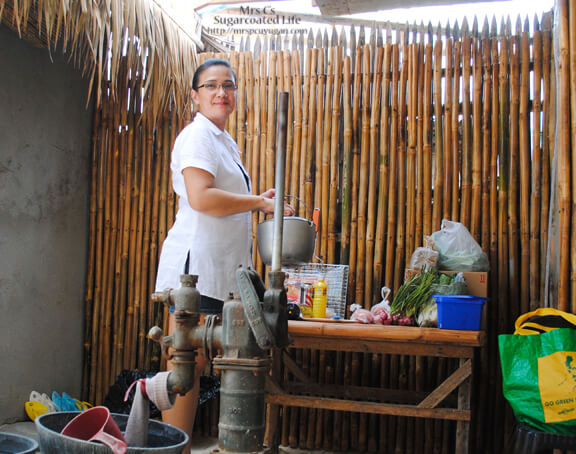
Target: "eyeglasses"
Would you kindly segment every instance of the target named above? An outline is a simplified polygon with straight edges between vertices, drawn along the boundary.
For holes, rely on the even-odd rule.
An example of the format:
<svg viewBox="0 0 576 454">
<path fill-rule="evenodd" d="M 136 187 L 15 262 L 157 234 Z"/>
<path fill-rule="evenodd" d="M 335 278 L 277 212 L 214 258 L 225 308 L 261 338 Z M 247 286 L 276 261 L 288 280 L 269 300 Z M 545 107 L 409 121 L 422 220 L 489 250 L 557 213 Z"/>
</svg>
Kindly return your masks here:
<svg viewBox="0 0 576 454">
<path fill-rule="evenodd" d="M 198 86 L 197 89 L 204 88 L 209 91 L 212 92 L 216 91 L 221 88 L 226 92 L 231 92 L 236 91 L 237 87 L 234 83 L 230 82 L 219 84 L 213 82 L 209 82 Z"/>
</svg>

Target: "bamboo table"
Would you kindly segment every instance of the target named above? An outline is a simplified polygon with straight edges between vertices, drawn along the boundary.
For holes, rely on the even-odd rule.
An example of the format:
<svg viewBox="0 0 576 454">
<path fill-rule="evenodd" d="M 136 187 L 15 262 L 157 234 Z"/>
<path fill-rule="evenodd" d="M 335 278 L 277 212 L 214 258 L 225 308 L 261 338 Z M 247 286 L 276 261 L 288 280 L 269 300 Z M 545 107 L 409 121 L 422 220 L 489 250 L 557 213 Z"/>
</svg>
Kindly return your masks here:
<svg viewBox="0 0 576 454">
<path fill-rule="evenodd" d="M 315 384 L 298 366 L 286 350 L 276 352 L 273 356 L 272 373 L 268 380 L 266 402 L 271 405 L 267 418 L 267 444 L 273 451 L 277 450 L 279 439 L 277 427 L 279 405 L 375 414 L 453 420 L 457 421 L 456 454 L 467 454 L 469 449 L 472 391 L 470 384 L 476 350 L 485 344 L 485 333 L 481 331 L 448 330 L 444 329 L 309 321 L 289 321 L 289 334 L 292 340 L 291 348 L 352 352 L 458 358 L 460 367 L 431 392 L 418 394 L 412 391 L 378 389 L 378 396 L 388 397 L 391 402 L 405 402 L 409 400 L 406 395 L 417 396 L 418 401 L 409 403 L 369 402 L 350 398 L 351 392 L 340 385 Z M 457 388 L 458 394 L 456 408 L 437 408 Z M 287 368 L 300 383 L 284 381 L 283 368 Z M 340 395 L 346 398 L 322 397 L 328 395 Z"/>
</svg>

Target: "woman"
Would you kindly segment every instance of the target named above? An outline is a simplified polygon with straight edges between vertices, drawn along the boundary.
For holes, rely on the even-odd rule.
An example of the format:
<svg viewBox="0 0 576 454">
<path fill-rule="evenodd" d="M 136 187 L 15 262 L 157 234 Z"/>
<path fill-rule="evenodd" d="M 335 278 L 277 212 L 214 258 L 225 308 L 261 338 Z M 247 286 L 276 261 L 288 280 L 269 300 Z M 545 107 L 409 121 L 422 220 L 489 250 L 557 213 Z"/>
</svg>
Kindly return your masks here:
<svg viewBox="0 0 576 454">
<path fill-rule="evenodd" d="M 252 195 L 250 179 L 241 162 L 238 146 L 225 130 L 226 121 L 235 108 L 237 87 L 235 75 L 228 61 L 217 59 L 210 59 L 197 68 L 193 78 L 191 96 L 198 111 L 192 123 L 183 129 L 176 139 L 172 153 L 171 164 L 173 187 L 179 198 L 178 211 L 175 222 L 163 244 L 158 270 L 156 285 L 156 291 L 180 287 L 179 275 L 183 273 L 199 275 L 197 287 L 202 295 L 201 313 L 220 313 L 223 302 L 232 293 L 237 293 L 235 272 L 239 265 L 247 267 L 252 265 L 251 254 L 252 237 L 251 224 L 251 211 L 260 211 L 273 214 L 275 189 L 270 189 L 260 195 Z M 163 421 L 181 428 L 191 436 L 198 398 L 200 373 L 208 361 L 198 356 L 194 389 L 185 396 L 178 396 L 174 407 L 163 414 Z M 291 206 L 285 205 L 285 215 L 295 214 Z M 174 318 L 170 316 L 170 331 L 174 326 Z"/>
</svg>

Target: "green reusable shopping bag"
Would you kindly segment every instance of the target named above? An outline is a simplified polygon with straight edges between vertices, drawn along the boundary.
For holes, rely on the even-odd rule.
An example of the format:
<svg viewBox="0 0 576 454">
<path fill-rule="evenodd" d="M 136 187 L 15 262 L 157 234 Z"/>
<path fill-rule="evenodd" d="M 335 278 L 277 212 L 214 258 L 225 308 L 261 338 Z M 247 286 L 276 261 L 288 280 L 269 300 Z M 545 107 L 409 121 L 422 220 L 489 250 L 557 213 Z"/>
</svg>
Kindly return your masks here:
<svg viewBox="0 0 576 454">
<path fill-rule="evenodd" d="M 576 430 L 576 330 L 568 328 L 561 328 L 537 335 L 499 335 L 499 346 L 503 380 L 503 394 L 512 407 L 517 420 L 546 432 L 562 434 L 574 434 Z"/>
</svg>

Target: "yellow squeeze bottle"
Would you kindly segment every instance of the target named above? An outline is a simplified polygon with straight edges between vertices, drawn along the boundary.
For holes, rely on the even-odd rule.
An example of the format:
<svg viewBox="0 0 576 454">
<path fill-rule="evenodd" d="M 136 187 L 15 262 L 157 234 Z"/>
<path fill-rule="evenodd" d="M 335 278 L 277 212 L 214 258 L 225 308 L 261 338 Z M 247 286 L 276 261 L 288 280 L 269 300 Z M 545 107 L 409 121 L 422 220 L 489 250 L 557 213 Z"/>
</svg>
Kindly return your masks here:
<svg viewBox="0 0 576 454">
<path fill-rule="evenodd" d="M 313 318 L 326 318 L 327 294 L 327 285 L 323 279 L 319 279 L 316 284 L 314 290 L 313 302 L 312 307 L 312 314 Z"/>
</svg>

